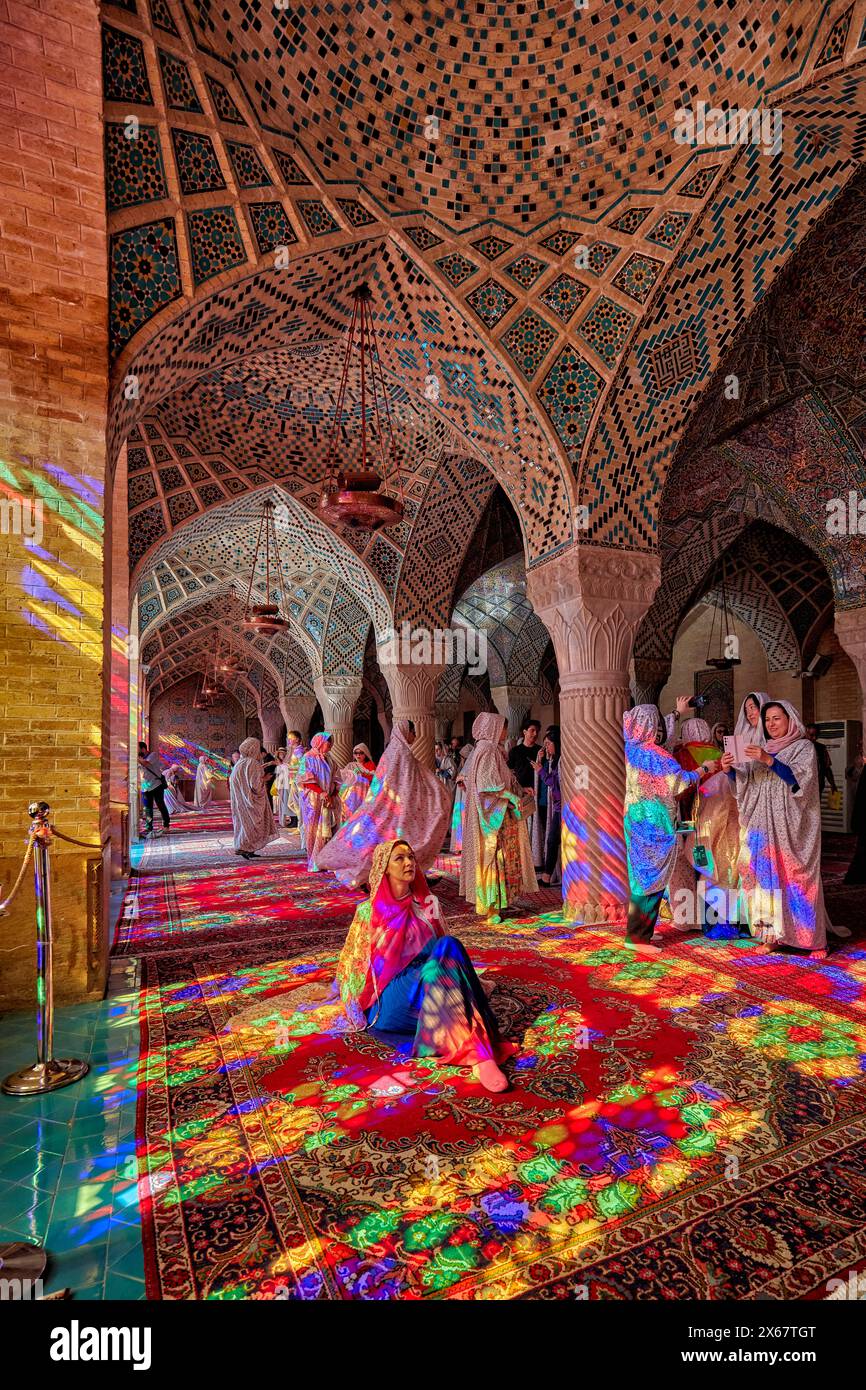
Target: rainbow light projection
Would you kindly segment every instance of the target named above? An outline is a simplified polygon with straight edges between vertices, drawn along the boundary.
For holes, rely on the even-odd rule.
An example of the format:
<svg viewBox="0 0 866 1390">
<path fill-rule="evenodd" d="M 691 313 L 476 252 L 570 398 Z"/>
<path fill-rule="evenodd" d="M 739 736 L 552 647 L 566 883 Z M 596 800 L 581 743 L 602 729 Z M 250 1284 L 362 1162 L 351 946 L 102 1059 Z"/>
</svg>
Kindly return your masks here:
<svg viewBox="0 0 866 1390">
<path fill-rule="evenodd" d="M 103 596 L 101 584 L 92 584 L 83 576 L 102 564 L 103 549 L 102 482 L 87 475 L 76 476 L 45 459 L 36 466 L 31 459 L 20 459 L 13 465 L 0 459 L 0 499 L 7 515 L 21 517 L 25 509 L 32 520 L 39 514 L 41 535 L 22 533 L 16 536 L 25 560 L 19 576 L 24 599 L 20 616 L 31 627 L 72 650 L 101 671 L 104 662 L 103 639 Z M 91 809 L 98 809 L 100 790 L 98 763 L 101 752 L 101 728 L 94 722 L 83 734 L 83 750 L 93 760 L 94 774 L 88 785 Z M 54 551 L 45 542 L 49 534 Z"/>
<path fill-rule="evenodd" d="M 705 938 L 646 963 L 603 927 L 575 934 L 561 911 L 532 915 L 473 932 L 472 913 L 448 923 L 466 942 L 488 988 L 518 983 L 518 998 L 545 999 L 521 1022 L 511 1093 L 488 1101 L 462 1068 L 398 1057 L 385 1042 L 334 1031 L 333 1005 L 303 1000 L 308 986 L 329 986 L 345 932 L 336 904 L 350 911 L 358 897 L 326 885 L 322 903 L 295 866 L 279 877 L 301 918 L 283 918 L 294 935 L 250 965 L 248 946 L 216 972 L 194 953 L 143 996 L 151 1048 L 142 1063 L 142 1087 L 149 1120 L 139 1157 L 145 1179 L 145 1219 L 177 1249 L 178 1218 L 188 1234 L 183 1258 L 173 1263 L 176 1296 L 331 1298 L 513 1297 L 576 1263 L 582 1247 L 656 1205 L 724 1180 L 730 1158 L 744 1163 L 784 1143 L 768 1122 L 777 1091 L 763 1080 L 768 1065 L 779 1066 L 843 1093 L 866 1084 L 866 952 L 852 951 L 838 964 L 756 955 L 749 941 L 731 950 Z M 267 875 L 191 874 L 179 885 L 184 923 L 204 932 L 233 913 L 271 908 Z M 261 1212 L 288 1179 L 304 1210 L 302 1235 Z M 236 1215 L 237 1237 L 223 1227 L 218 1260 L 207 1246 L 206 1230 L 225 1201 Z M 257 1000 L 263 1006 L 256 1022 L 226 1032 L 226 1020 Z M 159 936 L 159 903 L 153 898 L 141 926 L 149 937 Z M 254 1215 L 260 1235 L 253 1244 L 243 1234 Z M 178 929 L 164 921 L 163 942 Z M 178 1098 L 172 1115 L 161 1098 Z M 311 941 L 304 911 L 320 942 Z"/>
<path fill-rule="evenodd" d="M 204 756 L 216 767 L 217 775 L 221 777 L 228 777 L 231 769 L 230 758 L 177 734 L 159 735 L 159 751 L 165 767 L 175 763 L 179 764 L 183 777 L 194 778 L 199 760 Z"/>
</svg>

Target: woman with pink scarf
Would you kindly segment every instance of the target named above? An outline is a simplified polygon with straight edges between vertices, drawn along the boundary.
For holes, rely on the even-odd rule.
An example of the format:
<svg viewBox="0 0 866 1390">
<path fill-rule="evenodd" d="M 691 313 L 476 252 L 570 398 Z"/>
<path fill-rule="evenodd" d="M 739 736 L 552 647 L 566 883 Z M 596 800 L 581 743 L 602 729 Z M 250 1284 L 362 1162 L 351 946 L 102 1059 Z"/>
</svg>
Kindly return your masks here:
<svg viewBox="0 0 866 1390">
<path fill-rule="evenodd" d="M 313 737 L 310 749 L 302 758 L 297 777 L 300 809 L 309 871 L 316 872 L 322 870 L 321 856 L 331 837 L 339 815 L 336 773 L 329 756 L 333 740 L 328 733 L 322 732 Z"/>
<path fill-rule="evenodd" d="M 725 754 L 720 765 L 733 778 L 745 840 L 741 857 L 741 889 L 752 934 L 759 938 L 766 953 L 782 945 L 808 950 L 813 958 L 825 957 L 828 922 L 821 879 L 821 829 L 817 758 L 797 711 L 786 701 L 769 700 L 761 706 L 759 736 L 747 748 L 748 765 L 734 771 L 732 754 Z"/>
</svg>

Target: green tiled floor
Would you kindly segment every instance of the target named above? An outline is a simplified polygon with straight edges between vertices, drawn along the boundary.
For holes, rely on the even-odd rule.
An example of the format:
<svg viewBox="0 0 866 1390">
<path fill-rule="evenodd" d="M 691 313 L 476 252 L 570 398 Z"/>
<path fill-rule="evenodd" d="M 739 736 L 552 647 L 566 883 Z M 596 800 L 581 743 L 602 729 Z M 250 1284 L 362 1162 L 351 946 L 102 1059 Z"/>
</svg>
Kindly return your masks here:
<svg viewBox="0 0 866 1390">
<path fill-rule="evenodd" d="M 124 993 L 102 1002 L 57 1010 L 55 1028 L 55 1054 L 88 1059 L 92 1069 L 82 1081 L 43 1097 L 21 1099 L 0 1095 L 0 1241 L 39 1240 L 50 1257 L 43 1280 L 46 1293 L 69 1287 L 75 1299 L 144 1299 L 144 1278 L 135 1159 L 135 1082 L 139 1044 L 137 995 Z M 34 1016 L 18 1012 L 0 1019 L 0 1077 L 35 1060 Z"/>
</svg>

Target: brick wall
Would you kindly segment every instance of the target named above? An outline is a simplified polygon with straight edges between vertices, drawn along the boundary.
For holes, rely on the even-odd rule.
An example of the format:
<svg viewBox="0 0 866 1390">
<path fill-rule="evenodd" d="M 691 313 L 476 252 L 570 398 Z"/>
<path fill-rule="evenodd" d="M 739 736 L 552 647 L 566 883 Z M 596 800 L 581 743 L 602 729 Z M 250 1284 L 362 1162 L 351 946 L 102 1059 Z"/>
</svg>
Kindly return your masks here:
<svg viewBox="0 0 866 1390">
<path fill-rule="evenodd" d="M 100 34 L 95 0 L 0 0 L 0 500 L 42 503 L 42 532 L 38 547 L 27 547 L 22 534 L 0 535 L 3 557 L 0 626 L 0 881 L 7 890 L 21 857 L 27 825 L 26 805 L 34 794 L 51 802 L 59 827 L 88 842 L 99 842 L 103 643 L 103 563 L 102 530 L 107 382 L 107 245 L 101 119 Z M 56 934 L 55 967 L 58 998 L 78 998 L 102 989 L 98 921 L 88 929 L 88 860 L 98 856 L 58 843 L 52 852 Z M 29 877 L 10 917 L 0 922 L 1 945 L 12 953 L 0 955 L 0 1001 L 27 1004 L 33 999 L 33 899 Z"/>
</svg>

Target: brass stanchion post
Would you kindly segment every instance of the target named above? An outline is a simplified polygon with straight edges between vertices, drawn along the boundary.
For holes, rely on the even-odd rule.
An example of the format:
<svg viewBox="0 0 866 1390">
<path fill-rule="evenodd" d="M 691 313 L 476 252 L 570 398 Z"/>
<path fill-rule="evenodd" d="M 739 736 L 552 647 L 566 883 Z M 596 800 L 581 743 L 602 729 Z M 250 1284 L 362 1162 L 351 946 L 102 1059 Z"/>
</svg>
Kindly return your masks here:
<svg viewBox="0 0 866 1390">
<path fill-rule="evenodd" d="M 6 1094 L 24 1096 L 48 1092 L 68 1085 L 82 1078 L 89 1071 L 89 1063 L 74 1059 L 58 1059 L 53 1056 L 54 1001 L 53 996 L 53 936 L 49 849 L 53 833 L 48 822 L 50 807 L 43 801 L 29 805 L 29 813 L 34 823 L 34 881 L 36 905 L 37 1025 L 37 1059 L 35 1063 L 6 1077 L 0 1088 Z"/>
</svg>

